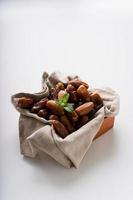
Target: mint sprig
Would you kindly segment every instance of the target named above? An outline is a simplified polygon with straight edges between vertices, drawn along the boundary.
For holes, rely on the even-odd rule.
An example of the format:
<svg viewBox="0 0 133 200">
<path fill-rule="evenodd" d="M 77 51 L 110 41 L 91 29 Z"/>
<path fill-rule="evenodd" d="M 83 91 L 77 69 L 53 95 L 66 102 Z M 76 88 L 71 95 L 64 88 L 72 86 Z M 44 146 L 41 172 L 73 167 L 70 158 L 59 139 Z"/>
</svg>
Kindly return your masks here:
<svg viewBox="0 0 133 200">
<path fill-rule="evenodd" d="M 72 103 L 68 103 L 69 95 L 70 97 L 69 93 L 66 92 L 64 95 L 57 100 L 58 105 L 59 105 L 65 109 L 66 111 L 70 113 L 73 112 L 74 108 L 73 109 L 74 104 Z"/>
</svg>

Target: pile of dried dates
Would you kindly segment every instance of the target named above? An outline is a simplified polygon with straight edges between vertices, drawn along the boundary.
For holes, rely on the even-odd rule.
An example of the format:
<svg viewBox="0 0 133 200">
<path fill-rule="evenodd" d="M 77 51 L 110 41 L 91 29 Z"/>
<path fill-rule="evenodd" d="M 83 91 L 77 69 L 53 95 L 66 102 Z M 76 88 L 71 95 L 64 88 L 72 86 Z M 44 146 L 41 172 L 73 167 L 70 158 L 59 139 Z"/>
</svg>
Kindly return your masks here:
<svg viewBox="0 0 133 200">
<path fill-rule="evenodd" d="M 17 104 L 20 108 L 27 109 L 32 113 L 36 114 L 40 117 L 44 118 L 50 122 L 53 126 L 56 132 L 60 137 L 64 138 L 84 125 L 92 119 L 97 111 L 103 106 L 103 101 L 99 94 L 96 92 L 93 93 L 88 90 L 89 87 L 88 84 L 78 79 L 72 79 L 74 80 L 70 80 L 67 84 L 63 84 L 62 82 L 57 83 L 55 87 L 50 89 L 49 96 L 38 101 L 35 101 L 34 99 L 27 97 L 22 97 L 17 99 Z"/>
</svg>

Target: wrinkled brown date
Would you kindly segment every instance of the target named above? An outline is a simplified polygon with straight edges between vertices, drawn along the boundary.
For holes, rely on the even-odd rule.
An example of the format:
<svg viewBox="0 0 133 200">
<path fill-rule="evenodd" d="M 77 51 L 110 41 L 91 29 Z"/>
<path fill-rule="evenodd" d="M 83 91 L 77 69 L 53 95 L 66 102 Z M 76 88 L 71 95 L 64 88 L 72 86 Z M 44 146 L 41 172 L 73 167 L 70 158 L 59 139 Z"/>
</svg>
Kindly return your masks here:
<svg viewBox="0 0 133 200">
<path fill-rule="evenodd" d="M 77 94 L 77 93 L 78 92 L 74 91 L 68 94 L 70 94 L 70 102 L 72 102 L 73 103 L 78 101 Z"/>
<path fill-rule="evenodd" d="M 99 94 L 96 92 L 95 92 L 90 95 L 90 96 L 92 103 L 93 101 L 95 105 L 96 103 L 96 107 L 98 105 L 102 105 L 103 103 L 103 101 Z"/>
<path fill-rule="evenodd" d="M 34 100 L 30 98 L 26 97 L 22 97 L 15 100 L 17 100 L 17 105 L 21 108 L 31 108 L 33 106 L 34 102 Z"/>
<path fill-rule="evenodd" d="M 72 84 L 68 84 L 66 90 L 69 94 L 70 93 L 74 91 L 76 91 L 76 89 Z"/>
<path fill-rule="evenodd" d="M 72 85 L 76 88 L 77 88 L 81 85 L 83 85 L 87 88 L 89 88 L 88 84 L 82 81 L 77 79 L 72 79 L 74 80 L 70 80 L 68 83 Z"/>
<path fill-rule="evenodd" d="M 39 106 L 40 109 L 42 109 L 46 107 L 46 104 L 48 100 L 48 98 L 44 98 L 42 99 L 33 105 L 35 106 Z"/>
<path fill-rule="evenodd" d="M 61 90 L 64 90 L 65 88 L 64 84 L 62 82 L 58 82 L 60 83 L 57 83 L 55 87 L 58 92 Z"/>
<path fill-rule="evenodd" d="M 69 115 L 69 119 L 70 118 L 72 122 L 77 122 L 79 117 L 78 118 L 78 114 L 74 111 Z"/>
<path fill-rule="evenodd" d="M 57 120 L 49 120 L 49 121 L 53 126 L 55 130 L 60 137 L 65 138 L 69 133 L 65 126 L 60 122 Z"/>
<path fill-rule="evenodd" d="M 56 101 L 52 100 L 48 100 L 50 101 L 47 101 L 46 106 L 51 112 L 51 113 L 59 115 L 64 115 L 64 111 L 63 107 L 59 106 Z"/>
<path fill-rule="evenodd" d="M 61 116 L 60 121 L 61 119 L 62 124 L 66 127 L 69 132 L 72 133 L 74 130 L 74 128 L 71 123 L 67 117 L 68 116 L 63 115 L 65 116 Z"/>
<path fill-rule="evenodd" d="M 40 117 L 45 118 L 48 114 L 47 110 L 45 109 L 41 109 L 43 110 L 39 110 L 38 115 Z"/>
<path fill-rule="evenodd" d="M 60 90 L 58 94 L 58 99 L 62 98 L 66 93 L 66 91 L 62 90 Z"/>
<path fill-rule="evenodd" d="M 31 109 L 32 114 L 33 113 L 37 113 L 36 114 L 41 110 L 45 108 L 46 108 L 46 104 L 48 100 L 48 98 L 44 98 L 42 99 L 36 103 L 34 105 Z M 40 115 L 40 117 L 41 117 L 41 116 Z"/>
<path fill-rule="evenodd" d="M 80 120 L 79 127 L 81 127 L 86 124 L 89 120 L 89 117 L 86 115 L 85 115 L 81 117 Z"/>
<path fill-rule="evenodd" d="M 94 107 L 94 103 L 92 102 L 88 102 L 86 103 L 85 103 L 82 105 L 76 108 L 75 110 L 79 116 L 82 116 L 88 114 Z"/>
<path fill-rule="evenodd" d="M 86 101 L 90 101 L 90 96 L 89 92 L 85 86 L 84 85 L 80 85 L 77 90 L 77 93 L 80 98 L 85 100 Z"/>
</svg>

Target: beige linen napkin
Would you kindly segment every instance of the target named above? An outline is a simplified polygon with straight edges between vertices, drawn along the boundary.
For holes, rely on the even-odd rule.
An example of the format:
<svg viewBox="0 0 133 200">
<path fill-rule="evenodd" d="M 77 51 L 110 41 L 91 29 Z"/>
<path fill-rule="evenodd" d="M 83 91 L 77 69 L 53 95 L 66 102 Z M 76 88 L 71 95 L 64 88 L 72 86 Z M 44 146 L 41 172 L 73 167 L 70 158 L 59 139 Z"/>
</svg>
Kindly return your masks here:
<svg viewBox="0 0 133 200">
<path fill-rule="evenodd" d="M 37 116 L 37 115 L 29 112 L 28 110 L 17 107 L 16 101 L 15 99 L 22 96 L 31 97 L 35 99 L 40 99 L 49 95 L 49 88 L 55 86 L 56 83 L 60 81 L 66 84 L 70 80 L 74 78 L 80 78 L 77 76 L 73 76 L 75 77 L 69 76 L 65 77 L 60 73 L 54 72 L 50 75 L 45 71 L 42 78 L 42 92 L 33 94 L 27 93 L 19 93 L 12 96 L 11 100 L 16 109 L 20 112 L 19 126 L 20 148 L 23 155 L 30 157 L 35 157 L 39 151 L 46 153 L 56 160 L 58 162 L 64 166 L 69 168 L 72 166 L 78 168 L 85 154 L 88 150 L 104 119 L 104 117 L 114 116 L 118 113 L 119 109 L 119 98 L 118 94 L 109 88 L 101 89 L 96 89 L 92 91 L 97 91 L 102 97 L 104 102 L 104 106 L 96 113 L 94 118 L 86 124 L 76 131 L 69 135 L 63 139 L 57 135 L 52 125 L 46 120 Z"/>
</svg>

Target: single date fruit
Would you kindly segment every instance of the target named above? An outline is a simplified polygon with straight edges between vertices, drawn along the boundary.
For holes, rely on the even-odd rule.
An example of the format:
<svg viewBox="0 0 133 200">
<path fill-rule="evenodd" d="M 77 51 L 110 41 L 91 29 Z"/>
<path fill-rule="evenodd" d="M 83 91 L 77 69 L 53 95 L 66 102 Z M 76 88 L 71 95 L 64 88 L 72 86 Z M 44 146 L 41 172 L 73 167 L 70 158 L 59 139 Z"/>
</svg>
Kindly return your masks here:
<svg viewBox="0 0 133 200">
<path fill-rule="evenodd" d="M 56 132 L 60 137 L 64 138 L 70 133 L 68 131 L 62 123 L 57 120 L 49 120 L 49 121 L 53 126 Z"/>
<path fill-rule="evenodd" d="M 79 127 L 81 127 L 86 124 L 89 120 L 89 117 L 86 115 L 85 115 L 81 117 L 80 120 Z"/>
<path fill-rule="evenodd" d="M 72 122 L 77 122 L 79 117 L 78 114 L 74 111 L 69 115 L 69 119 L 70 118 Z"/>
<path fill-rule="evenodd" d="M 90 96 L 89 92 L 85 86 L 84 85 L 80 85 L 77 90 L 77 93 L 80 98 L 85 100 L 86 101 L 90 101 Z"/>
<path fill-rule="evenodd" d="M 89 85 L 86 83 L 78 79 L 73 79 L 74 80 L 70 80 L 68 83 L 72 85 L 76 88 L 77 88 L 81 85 L 83 85 L 87 88 L 89 88 Z"/>
<path fill-rule="evenodd" d="M 92 103 L 93 101 L 95 105 L 96 103 L 96 107 L 98 105 L 102 105 L 103 103 L 103 101 L 99 94 L 96 92 L 95 92 L 90 95 L 90 96 Z"/>
<path fill-rule="evenodd" d="M 68 84 L 66 88 L 66 90 L 69 94 L 70 93 L 74 91 L 76 91 L 76 89 L 72 84 Z"/>
<path fill-rule="evenodd" d="M 78 101 L 77 94 L 77 93 L 78 92 L 74 91 L 68 94 L 70 94 L 70 102 L 72 102 L 73 103 Z"/>
<path fill-rule="evenodd" d="M 46 109 L 42 109 L 38 112 L 38 116 L 43 118 L 47 118 L 45 117 L 49 114 L 48 113 Z"/>
<path fill-rule="evenodd" d="M 64 115 L 64 111 L 63 107 L 59 106 L 55 100 L 49 100 L 48 102 L 47 100 L 46 106 L 51 112 L 52 113 L 56 115 Z"/>
<path fill-rule="evenodd" d="M 64 84 L 62 82 L 58 82 L 55 87 L 58 92 L 61 90 L 64 90 L 65 88 Z"/>
<path fill-rule="evenodd" d="M 61 99 L 66 93 L 66 91 L 62 90 L 60 90 L 58 94 L 58 99 Z"/>
<path fill-rule="evenodd" d="M 33 105 L 35 106 L 39 106 L 40 109 L 42 109 L 46 107 L 46 104 L 48 100 L 48 98 L 44 98 L 42 99 Z"/>
<path fill-rule="evenodd" d="M 65 127 L 66 127 L 69 132 L 72 133 L 74 130 L 74 128 L 71 123 L 67 117 L 68 116 L 63 115 L 63 117 L 62 115 L 60 119 L 62 123 Z"/>
<path fill-rule="evenodd" d="M 31 108 L 33 106 L 34 102 L 35 101 L 31 98 L 26 97 L 22 97 L 15 100 L 17 100 L 17 105 L 21 108 L 26 108 L 24 109 L 28 108 Z"/>
<path fill-rule="evenodd" d="M 82 116 L 88 114 L 94 107 L 94 103 L 92 102 L 89 102 L 85 103 L 75 109 L 75 110 L 79 116 Z"/>
</svg>

